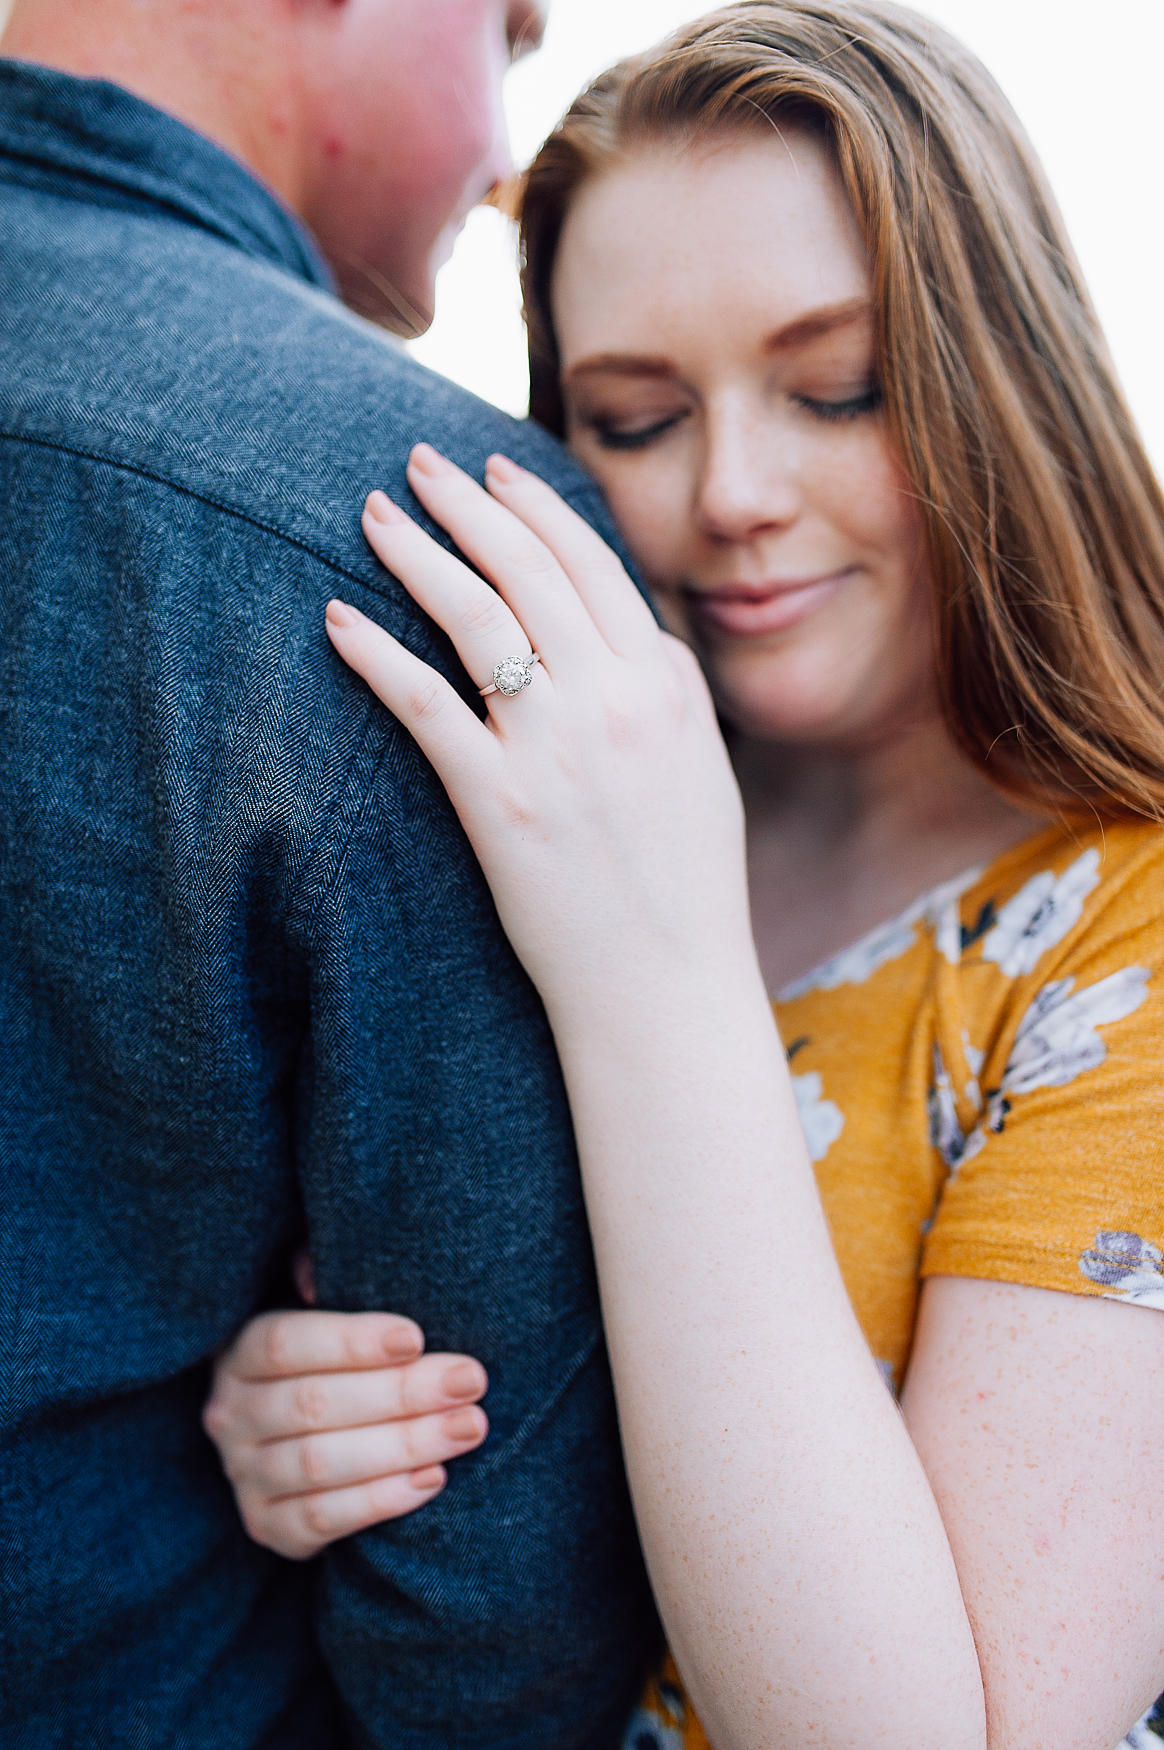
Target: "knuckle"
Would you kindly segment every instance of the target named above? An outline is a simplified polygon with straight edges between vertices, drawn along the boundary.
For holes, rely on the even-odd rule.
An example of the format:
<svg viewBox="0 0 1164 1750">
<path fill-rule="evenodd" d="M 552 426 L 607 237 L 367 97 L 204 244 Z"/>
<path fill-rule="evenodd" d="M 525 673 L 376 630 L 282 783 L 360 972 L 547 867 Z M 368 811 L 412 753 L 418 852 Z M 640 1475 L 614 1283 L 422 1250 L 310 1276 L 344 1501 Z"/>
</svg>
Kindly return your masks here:
<svg viewBox="0 0 1164 1750">
<path fill-rule="evenodd" d="M 603 703 L 603 725 L 606 737 L 618 751 L 628 751 L 637 747 L 643 740 L 645 729 L 642 713 L 633 707 L 612 698 Z"/>
<path fill-rule="evenodd" d="M 427 1449 L 432 1445 L 432 1431 L 429 1418 L 414 1417 L 400 1423 L 398 1429 L 401 1451 L 397 1468 L 402 1471 L 412 1469 L 429 1457 Z"/>
<path fill-rule="evenodd" d="M 431 1370 L 421 1363 L 401 1370 L 395 1385 L 395 1403 L 387 1413 L 403 1420 L 425 1413 L 435 1395 Z"/>
<path fill-rule="evenodd" d="M 539 822 L 539 811 L 530 804 L 523 794 L 507 787 L 497 796 L 497 805 L 504 824 L 508 827 L 528 833 L 535 829 Z"/>
<path fill-rule="evenodd" d="M 324 1387 L 318 1379 L 306 1378 L 297 1383 L 293 1395 L 293 1409 L 298 1420 L 310 1428 L 317 1428 L 324 1425 L 327 1405 L 327 1395 Z"/>
<path fill-rule="evenodd" d="M 306 1498 L 301 1505 L 301 1515 L 305 1532 L 308 1538 L 317 1544 L 328 1541 L 332 1534 L 333 1529 L 330 1511 L 324 1497 L 312 1496 Z"/>
<path fill-rule="evenodd" d="M 536 581 L 556 577 L 560 570 L 558 563 L 549 549 L 538 542 L 522 542 L 515 547 L 510 558 L 509 569 L 519 571 L 524 578 Z"/>
<path fill-rule="evenodd" d="M 474 634 L 500 634 L 506 623 L 506 609 L 492 590 L 486 589 L 475 593 L 463 603 L 458 615 L 459 624 L 466 632 Z"/>
<path fill-rule="evenodd" d="M 438 718 L 446 702 L 445 690 L 437 678 L 416 680 L 409 692 L 408 708 L 411 715 L 416 721 L 433 722 Z"/>
<path fill-rule="evenodd" d="M 317 1438 L 309 1437 L 300 1442 L 299 1462 L 303 1477 L 309 1485 L 318 1486 L 329 1482 L 332 1472 L 332 1467 L 324 1443 Z"/>
<path fill-rule="evenodd" d="M 276 1315 L 269 1320 L 263 1333 L 262 1349 L 265 1362 L 272 1373 L 278 1374 L 287 1370 L 291 1351 L 291 1330 L 286 1317 Z"/>
<path fill-rule="evenodd" d="M 600 550 L 589 555 L 586 564 L 586 571 L 594 578 L 603 583 L 608 583 L 625 580 L 629 583 L 625 568 L 615 553 L 602 542 Z"/>
</svg>

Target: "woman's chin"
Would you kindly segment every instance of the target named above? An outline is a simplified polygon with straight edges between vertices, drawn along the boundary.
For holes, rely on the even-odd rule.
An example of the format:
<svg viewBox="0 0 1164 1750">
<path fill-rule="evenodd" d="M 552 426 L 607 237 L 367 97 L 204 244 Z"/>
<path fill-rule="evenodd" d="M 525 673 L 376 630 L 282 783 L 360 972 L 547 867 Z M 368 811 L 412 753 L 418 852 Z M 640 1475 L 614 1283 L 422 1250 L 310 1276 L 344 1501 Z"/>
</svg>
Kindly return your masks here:
<svg viewBox="0 0 1164 1750">
<path fill-rule="evenodd" d="M 871 676 L 865 684 L 838 684 L 838 664 L 783 662 L 768 655 L 765 661 L 708 662 L 704 665 L 721 715 L 737 732 L 761 740 L 802 745 L 835 745 L 868 731 L 869 706 L 876 689 Z"/>
</svg>

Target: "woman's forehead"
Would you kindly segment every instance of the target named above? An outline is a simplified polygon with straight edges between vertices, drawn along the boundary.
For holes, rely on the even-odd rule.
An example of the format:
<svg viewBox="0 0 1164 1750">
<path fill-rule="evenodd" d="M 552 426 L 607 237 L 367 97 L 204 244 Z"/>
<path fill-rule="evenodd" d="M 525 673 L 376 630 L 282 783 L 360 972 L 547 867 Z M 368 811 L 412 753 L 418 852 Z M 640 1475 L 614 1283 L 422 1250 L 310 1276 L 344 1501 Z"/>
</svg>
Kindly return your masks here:
<svg viewBox="0 0 1164 1750">
<path fill-rule="evenodd" d="M 757 341 L 813 319 L 814 314 L 868 303 L 871 279 L 860 229 L 826 148 L 808 131 L 743 132 L 696 147 L 663 141 L 638 148 L 580 189 L 567 216 L 555 265 L 552 300 L 559 344 L 567 369 L 585 353 L 631 342 L 638 346 L 663 331 L 677 335 L 732 323 Z"/>
</svg>

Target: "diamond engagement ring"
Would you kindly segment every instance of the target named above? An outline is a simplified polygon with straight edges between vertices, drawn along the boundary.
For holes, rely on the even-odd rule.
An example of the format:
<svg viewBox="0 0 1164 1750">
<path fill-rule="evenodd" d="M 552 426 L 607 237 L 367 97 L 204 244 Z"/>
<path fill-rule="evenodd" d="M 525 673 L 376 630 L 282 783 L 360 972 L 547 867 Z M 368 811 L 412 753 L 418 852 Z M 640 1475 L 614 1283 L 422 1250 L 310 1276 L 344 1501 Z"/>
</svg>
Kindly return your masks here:
<svg viewBox="0 0 1164 1750">
<path fill-rule="evenodd" d="M 505 658 L 494 667 L 492 684 L 478 690 L 481 697 L 485 697 L 497 692 L 507 697 L 515 696 L 531 684 L 533 667 L 541 660 L 537 653 L 531 653 L 528 657 L 514 656 Z"/>
</svg>

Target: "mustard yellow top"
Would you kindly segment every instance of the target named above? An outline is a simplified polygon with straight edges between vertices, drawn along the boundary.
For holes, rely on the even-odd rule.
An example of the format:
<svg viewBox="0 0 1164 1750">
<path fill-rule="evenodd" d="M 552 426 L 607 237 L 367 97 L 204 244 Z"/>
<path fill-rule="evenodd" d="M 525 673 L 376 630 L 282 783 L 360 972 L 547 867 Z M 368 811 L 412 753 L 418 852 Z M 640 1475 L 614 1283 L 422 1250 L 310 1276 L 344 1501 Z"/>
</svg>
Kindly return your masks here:
<svg viewBox="0 0 1164 1750">
<path fill-rule="evenodd" d="M 791 1065 L 799 1110 L 843 1277 L 866 1338 L 892 1390 L 899 1389 L 909 1356 L 921 1278 L 931 1275 L 971 1276 L 1164 1307 L 1164 830 L 1138 823 L 1045 831 L 988 864 L 949 881 L 779 993 L 774 1006 Z M 627 1750 L 705 1750 L 706 1742 L 671 1661 L 651 1682 L 626 1739 Z"/>
</svg>

